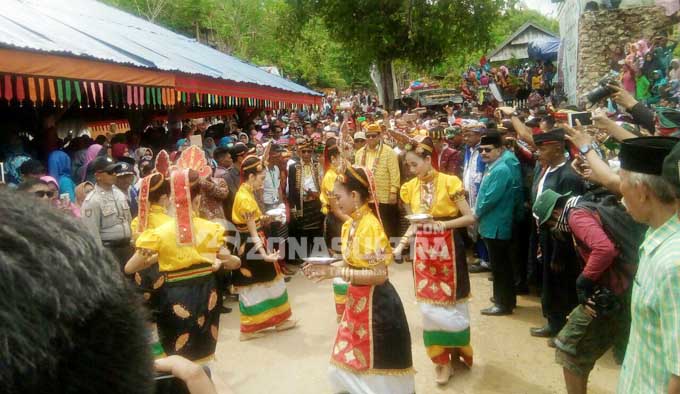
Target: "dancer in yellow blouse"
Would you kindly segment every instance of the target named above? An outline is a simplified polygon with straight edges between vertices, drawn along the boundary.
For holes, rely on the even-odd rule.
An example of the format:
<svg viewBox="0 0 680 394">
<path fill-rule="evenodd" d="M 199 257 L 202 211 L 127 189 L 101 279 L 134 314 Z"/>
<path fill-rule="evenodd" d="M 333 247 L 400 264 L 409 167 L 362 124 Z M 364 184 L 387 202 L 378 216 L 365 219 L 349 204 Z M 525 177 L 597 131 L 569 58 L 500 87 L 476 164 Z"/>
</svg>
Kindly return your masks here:
<svg viewBox="0 0 680 394">
<path fill-rule="evenodd" d="M 341 159 L 339 148 L 334 137 L 326 140 L 326 145 L 324 153 L 325 161 L 325 174 L 321 186 L 320 198 L 322 205 L 322 212 L 325 217 L 324 228 L 324 237 L 328 251 L 331 256 L 337 256 L 341 255 L 340 245 L 342 224 L 349 219 L 349 216 L 342 212 L 337 203 L 335 198 L 334 189 L 338 174 L 338 169 Z M 348 283 L 339 277 L 333 279 L 333 289 L 337 319 L 340 321 L 344 312 Z"/>
<path fill-rule="evenodd" d="M 349 167 L 335 184 L 334 192 L 339 208 L 351 218 L 342 225 L 342 255 L 345 265 L 341 267 L 329 265 L 311 264 L 304 266 L 303 271 L 308 278 L 317 280 L 330 279 L 339 277 L 349 283 L 345 310 L 338 327 L 331 358 L 330 379 L 335 392 L 390 394 L 410 394 L 415 392 L 409 328 L 400 298 L 388 278 L 388 265 L 393 261 L 391 248 L 381 222 L 376 216 L 377 204 L 368 205 L 375 192 L 370 172 L 360 167 Z"/>
<path fill-rule="evenodd" d="M 434 148 L 431 138 L 420 136 L 410 144 L 412 149 L 406 153 L 406 165 L 417 176 L 402 186 L 400 193 L 408 213 L 427 214 L 432 215 L 432 221 L 418 225 L 411 225 L 394 254 L 399 254 L 414 236 L 415 254 L 413 263 L 416 297 L 423 315 L 424 340 L 428 355 L 436 366 L 436 383 L 446 384 L 453 372 L 451 361 L 460 357 L 468 366 L 472 366 L 472 350 L 470 346 L 470 335 L 468 301 L 470 286 L 462 237 L 458 231 L 474 223 L 472 212 L 465 198 L 462 183 L 458 177 L 441 173 L 433 169 L 432 162 Z"/>
<path fill-rule="evenodd" d="M 154 173 L 142 179 L 138 201 L 139 215 L 133 219 L 131 225 L 133 240 L 136 241 L 145 231 L 157 228 L 173 219 L 171 216 L 167 215 L 167 207 L 169 203 L 170 184 L 161 173 Z M 159 308 L 158 289 L 164 284 L 164 277 L 160 274 L 157 263 L 134 274 L 134 281 L 143 294 L 145 303 L 150 313 L 149 329 L 151 346 L 154 357 L 159 358 L 166 355 L 160 342 L 156 324 Z"/>
<path fill-rule="evenodd" d="M 241 268 L 234 272 L 233 279 L 239 295 L 239 306 L 241 314 L 241 340 L 246 340 L 261 336 L 264 330 L 272 328 L 278 331 L 286 330 L 294 327 L 297 323 L 289 318 L 292 314 L 288 299 L 287 289 L 278 262 L 281 257 L 278 252 L 267 252 L 266 240 L 261 229 L 261 220 L 263 215 L 258 206 L 254 193 L 264 187 L 264 167 L 260 159 L 255 156 L 246 157 L 241 166 L 241 185 L 235 197 L 232 214 L 232 219 L 240 235 L 240 245 L 239 252 L 242 262 Z"/>
<path fill-rule="evenodd" d="M 138 237 L 136 243 L 137 251 L 124 267 L 127 274 L 135 273 L 157 263 L 164 282 L 157 290 L 159 294 L 158 328 L 162 346 L 166 353 L 180 355 L 194 361 L 209 361 L 213 357 L 218 337 L 219 311 L 215 308 L 218 302 L 215 279 L 213 272 L 223 266 L 229 269 L 235 269 L 240 265 L 238 259 L 230 254 L 224 243 L 224 227 L 200 218 L 195 213 L 200 208 L 199 177 L 197 172 L 186 169 L 174 171 L 171 178 L 172 197 L 175 205 L 176 217 L 156 228 L 145 231 Z"/>
</svg>

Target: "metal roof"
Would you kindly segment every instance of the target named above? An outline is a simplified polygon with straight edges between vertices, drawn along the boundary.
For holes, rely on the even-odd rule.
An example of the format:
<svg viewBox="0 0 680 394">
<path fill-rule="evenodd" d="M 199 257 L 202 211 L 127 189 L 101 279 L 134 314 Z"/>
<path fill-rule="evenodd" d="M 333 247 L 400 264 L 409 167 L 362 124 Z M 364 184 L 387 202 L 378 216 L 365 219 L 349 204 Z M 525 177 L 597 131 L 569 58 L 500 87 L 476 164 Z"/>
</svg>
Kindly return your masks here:
<svg viewBox="0 0 680 394">
<path fill-rule="evenodd" d="M 527 22 L 519 28 L 509 37 L 505 40 L 499 45 L 487 56 L 489 59 L 493 57 L 501 51 L 505 46 L 509 44 L 528 29 L 534 28 L 550 37 L 559 38 L 559 36 L 552 32 L 532 22 Z"/>
<path fill-rule="evenodd" d="M 175 71 L 276 88 L 295 93 L 317 95 L 321 94 L 284 78 L 269 73 L 253 65 L 184 36 L 108 5 L 92 0 L 0 0 L 0 45 L 57 54 L 67 54 L 105 61 L 167 71 Z"/>
</svg>

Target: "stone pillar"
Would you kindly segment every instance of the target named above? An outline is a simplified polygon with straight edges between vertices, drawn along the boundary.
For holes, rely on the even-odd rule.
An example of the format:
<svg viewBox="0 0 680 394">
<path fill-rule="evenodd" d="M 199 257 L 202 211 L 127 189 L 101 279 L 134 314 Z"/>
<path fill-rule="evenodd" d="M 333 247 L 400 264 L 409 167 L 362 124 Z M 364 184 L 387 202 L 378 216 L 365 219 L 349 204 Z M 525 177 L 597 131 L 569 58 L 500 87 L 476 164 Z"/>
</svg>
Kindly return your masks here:
<svg viewBox="0 0 680 394">
<path fill-rule="evenodd" d="M 577 97 L 579 104 L 583 104 L 585 100 L 583 95 L 595 87 L 598 81 L 609 72 L 609 60 L 610 52 L 617 46 L 624 48 L 626 43 L 635 42 L 643 38 L 649 40 L 667 31 L 672 25 L 671 19 L 665 16 L 664 8 L 653 6 L 621 9 L 584 12 L 580 19 L 579 28 L 578 62 L 577 73 Z"/>
</svg>

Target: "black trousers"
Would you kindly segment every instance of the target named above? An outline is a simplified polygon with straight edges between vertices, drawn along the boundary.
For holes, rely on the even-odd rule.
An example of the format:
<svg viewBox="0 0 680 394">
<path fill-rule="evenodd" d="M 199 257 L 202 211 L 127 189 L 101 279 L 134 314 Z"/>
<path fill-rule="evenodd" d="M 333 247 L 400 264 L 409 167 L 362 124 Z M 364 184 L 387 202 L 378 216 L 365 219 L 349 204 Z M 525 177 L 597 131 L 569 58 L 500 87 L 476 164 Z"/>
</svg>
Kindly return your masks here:
<svg viewBox="0 0 680 394">
<path fill-rule="evenodd" d="M 497 305 L 502 308 L 511 309 L 516 306 L 515 282 L 513 264 L 514 257 L 512 254 L 512 240 L 503 240 L 483 238 L 487 248 L 494 280 L 493 281 L 493 296 Z"/>
<path fill-rule="evenodd" d="M 528 263 L 530 260 L 530 245 L 531 219 L 526 216 L 513 226 L 513 240 L 512 244 L 513 250 L 513 255 L 515 258 L 514 263 L 515 284 L 517 288 L 528 288 Z"/>
<path fill-rule="evenodd" d="M 122 239 L 124 240 L 112 241 L 102 241 L 104 247 L 111 252 L 119 266 L 122 273 L 124 271 L 124 267 L 128 260 L 131 258 L 135 251 L 135 249 L 130 242 L 130 239 Z"/>
<path fill-rule="evenodd" d="M 580 261 L 570 239 L 557 240 L 547 231 L 541 231 L 539 237 L 543 254 L 542 281 L 543 279 L 541 294 L 542 311 L 553 331 L 558 332 L 563 328 L 571 311 L 578 305 L 575 283 L 580 271 Z"/>
<path fill-rule="evenodd" d="M 399 209 L 397 204 L 387 204 L 379 203 L 379 211 L 385 232 L 388 238 L 393 238 L 401 236 L 400 231 L 400 222 Z"/>
</svg>

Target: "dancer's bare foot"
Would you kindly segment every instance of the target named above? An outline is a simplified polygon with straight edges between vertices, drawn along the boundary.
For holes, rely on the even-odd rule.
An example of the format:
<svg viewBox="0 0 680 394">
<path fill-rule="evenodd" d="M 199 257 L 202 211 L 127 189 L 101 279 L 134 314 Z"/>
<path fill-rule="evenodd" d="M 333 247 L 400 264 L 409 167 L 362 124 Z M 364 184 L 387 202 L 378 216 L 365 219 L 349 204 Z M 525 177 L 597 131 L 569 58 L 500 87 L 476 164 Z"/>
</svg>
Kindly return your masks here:
<svg viewBox="0 0 680 394">
<path fill-rule="evenodd" d="M 281 323 L 275 327 L 276 332 L 277 331 L 283 331 L 288 330 L 294 328 L 297 324 L 297 320 L 290 320 L 290 319 Z"/>
<path fill-rule="evenodd" d="M 453 369 L 450 363 L 440 365 L 439 364 L 435 366 L 435 380 L 438 385 L 443 385 L 447 383 L 453 374 Z"/>
</svg>

